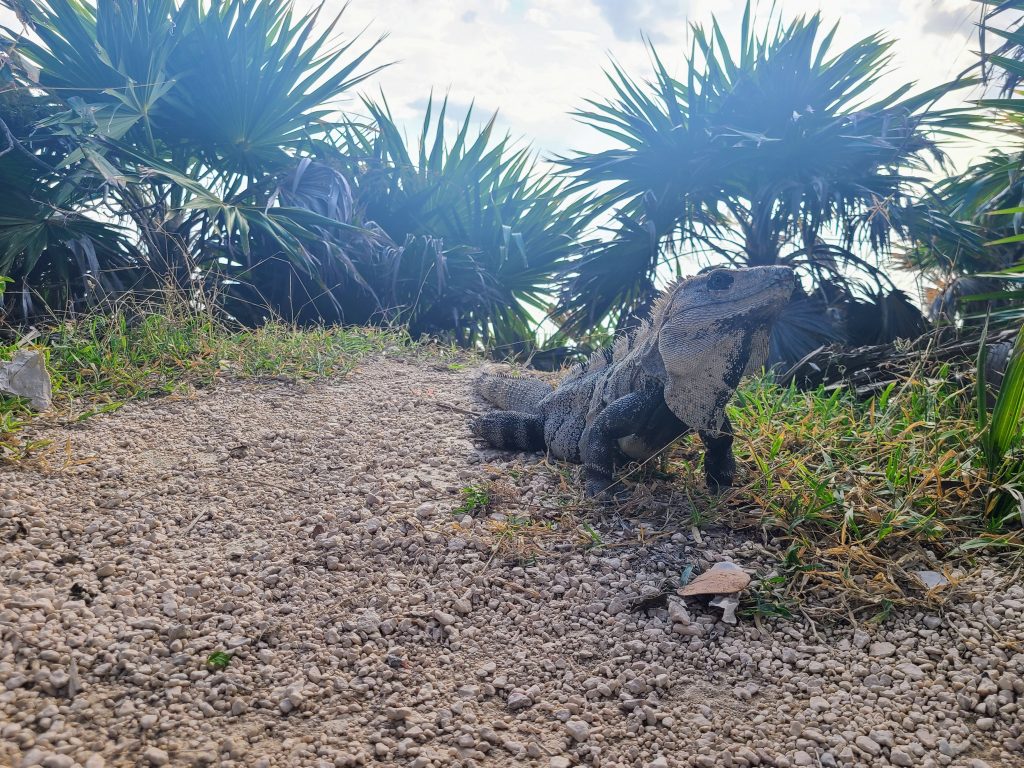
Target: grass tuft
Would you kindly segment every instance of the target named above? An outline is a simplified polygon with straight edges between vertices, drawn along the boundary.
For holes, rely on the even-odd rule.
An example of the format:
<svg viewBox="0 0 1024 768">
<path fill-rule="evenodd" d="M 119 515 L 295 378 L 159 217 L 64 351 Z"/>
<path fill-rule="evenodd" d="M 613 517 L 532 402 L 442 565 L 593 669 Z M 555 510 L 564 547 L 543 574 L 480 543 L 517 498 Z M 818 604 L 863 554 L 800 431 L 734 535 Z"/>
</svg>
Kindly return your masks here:
<svg viewBox="0 0 1024 768">
<path fill-rule="evenodd" d="M 143 308 L 120 309 L 109 314 L 94 314 L 75 321 L 66 321 L 35 340 L 46 355 L 54 389 L 54 411 L 48 416 L 34 415 L 21 400 L 0 397 L 0 459 L 22 459 L 39 445 L 23 441 L 18 431 L 36 418 L 53 418 L 78 421 L 116 410 L 127 402 L 151 397 L 182 394 L 209 387 L 222 379 L 281 378 L 296 381 L 344 375 L 366 356 L 409 345 L 405 332 L 361 327 L 296 327 L 273 321 L 255 329 L 231 329 L 203 315 L 181 309 L 178 303 L 169 302 Z M 0 360 L 10 359 L 17 346 L 0 344 Z"/>
<path fill-rule="evenodd" d="M 855 598 L 854 602 L 879 606 L 902 604 L 923 595 L 914 571 L 970 566 L 971 553 L 988 550 L 1024 551 L 1024 541 L 1019 530 L 1009 530 L 1007 518 L 993 513 L 1003 485 L 1020 485 L 1024 479 L 1024 465 L 1018 459 L 1015 473 L 992 476 L 972 412 L 972 393 L 941 375 L 931 378 L 911 378 L 863 402 L 845 390 L 802 392 L 777 386 L 766 380 L 750 382 L 738 392 L 729 414 L 739 436 L 735 445 L 742 484 L 717 502 L 749 519 L 756 516 L 773 535 L 789 542 L 783 564 L 790 578 L 786 591 L 788 599 L 818 587 L 836 588 Z"/>
</svg>

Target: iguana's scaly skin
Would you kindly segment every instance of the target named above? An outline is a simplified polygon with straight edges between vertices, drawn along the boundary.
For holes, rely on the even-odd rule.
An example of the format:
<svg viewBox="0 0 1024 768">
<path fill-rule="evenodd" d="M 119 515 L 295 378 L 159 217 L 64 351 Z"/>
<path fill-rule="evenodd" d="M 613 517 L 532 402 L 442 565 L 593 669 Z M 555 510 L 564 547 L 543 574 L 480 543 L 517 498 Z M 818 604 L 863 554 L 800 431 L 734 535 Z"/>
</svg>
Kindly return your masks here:
<svg viewBox="0 0 1024 768">
<path fill-rule="evenodd" d="M 759 370 L 766 360 L 771 324 L 789 299 L 796 284 L 792 269 L 774 266 L 735 270 L 718 269 L 676 283 L 659 299 L 650 319 L 632 334 L 619 338 L 611 351 L 597 354 L 588 363 L 574 368 L 555 390 L 538 379 L 485 375 L 477 382 L 480 395 L 501 410 L 479 417 L 473 424 L 473 432 L 497 448 L 528 451 L 546 450 L 556 458 L 585 465 L 587 495 L 596 496 L 613 489 L 615 467 L 654 456 L 679 437 L 696 429 L 705 446 L 705 475 L 710 488 L 731 485 L 735 469 L 732 430 L 723 410 L 745 372 Z"/>
</svg>

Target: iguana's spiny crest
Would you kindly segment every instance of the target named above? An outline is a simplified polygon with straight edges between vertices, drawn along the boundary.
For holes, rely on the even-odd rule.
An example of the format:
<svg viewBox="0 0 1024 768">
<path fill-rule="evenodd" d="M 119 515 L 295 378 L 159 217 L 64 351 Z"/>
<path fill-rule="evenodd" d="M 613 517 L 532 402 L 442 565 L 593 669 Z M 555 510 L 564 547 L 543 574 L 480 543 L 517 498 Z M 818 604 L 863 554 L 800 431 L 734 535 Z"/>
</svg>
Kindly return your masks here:
<svg viewBox="0 0 1024 768">
<path fill-rule="evenodd" d="M 649 323 L 617 340 L 610 353 L 598 353 L 587 363 L 572 370 L 554 392 L 536 380 L 483 377 L 479 385 L 480 394 L 503 410 L 475 421 L 474 432 L 495 446 L 525 450 L 547 449 L 557 458 L 586 464 L 588 493 L 595 494 L 610 486 L 613 467 L 630 459 L 647 459 L 690 430 L 698 431 L 707 448 L 705 471 L 712 486 L 731 484 L 733 469 L 731 428 L 725 416 L 725 406 L 745 372 L 760 369 L 766 359 L 771 324 L 788 301 L 796 284 L 792 270 L 784 267 L 761 267 L 738 270 L 717 269 L 676 283 L 658 300 Z"/>
</svg>

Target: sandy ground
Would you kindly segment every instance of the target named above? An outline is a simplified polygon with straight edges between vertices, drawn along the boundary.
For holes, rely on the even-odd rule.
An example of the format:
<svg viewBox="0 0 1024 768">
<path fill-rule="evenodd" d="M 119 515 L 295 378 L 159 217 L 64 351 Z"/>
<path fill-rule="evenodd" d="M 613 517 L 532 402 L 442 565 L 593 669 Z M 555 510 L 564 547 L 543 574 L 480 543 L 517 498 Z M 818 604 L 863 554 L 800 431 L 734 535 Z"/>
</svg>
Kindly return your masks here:
<svg viewBox="0 0 1024 768">
<path fill-rule="evenodd" d="M 224 384 L 191 400 L 150 401 L 45 436 L 59 444 L 48 469 L 4 468 L 0 481 L 0 765 L 69 768 L 76 766 L 574 766 L 1021 766 L 1024 690 L 1024 590 L 995 571 L 980 571 L 964 597 L 934 614 L 898 613 L 878 629 L 745 619 L 729 627 L 702 601 L 645 601 L 689 564 L 702 571 L 716 560 L 733 560 L 759 578 L 773 561 L 761 543 L 709 528 L 697 542 L 669 498 L 648 521 L 596 512 L 589 521 L 604 546 L 588 548 L 586 537 L 564 532 L 567 474 L 542 464 L 539 456 L 498 455 L 473 444 L 463 410 L 482 409 L 469 390 L 472 373 L 429 361 L 381 359 L 367 362 L 342 382 L 305 386 L 271 383 Z M 498 476 L 505 485 L 504 502 L 492 516 L 453 516 L 461 487 Z M 206 658 L 215 650 L 234 654 L 226 670 L 209 669 Z M 545 550 L 532 557 L 517 532 L 532 531 Z"/>
</svg>

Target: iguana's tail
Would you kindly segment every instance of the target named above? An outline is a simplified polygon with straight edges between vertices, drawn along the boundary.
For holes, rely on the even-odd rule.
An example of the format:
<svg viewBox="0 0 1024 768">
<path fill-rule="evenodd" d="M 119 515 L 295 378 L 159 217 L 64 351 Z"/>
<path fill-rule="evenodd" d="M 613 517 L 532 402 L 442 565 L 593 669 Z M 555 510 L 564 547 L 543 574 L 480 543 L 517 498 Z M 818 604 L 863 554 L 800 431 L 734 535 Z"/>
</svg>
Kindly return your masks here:
<svg viewBox="0 0 1024 768">
<path fill-rule="evenodd" d="M 540 380 L 526 377 L 514 377 L 503 375 L 483 374 L 476 383 L 478 393 L 486 400 L 499 409 L 524 413 L 535 413 L 540 401 L 553 392 L 551 386 Z"/>
<path fill-rule="evenodd" d="M 476 419 L 471 426 L 472 432 L 496 448 L 509 450 L 528 451 L 544 451 L 544 423 L 539 415 L 528 413 L 501 410 L 486 414 Z"/>
</svg>

